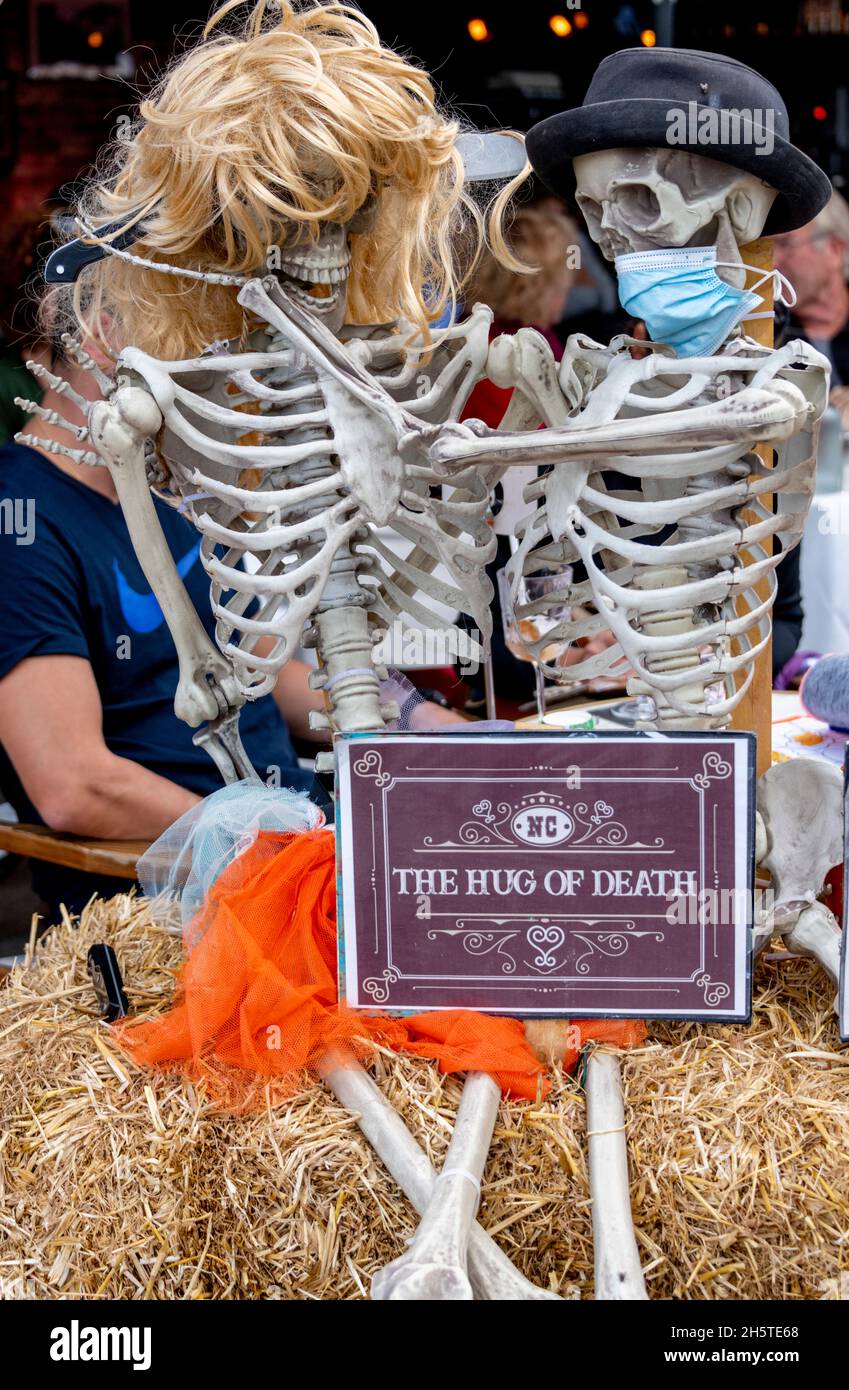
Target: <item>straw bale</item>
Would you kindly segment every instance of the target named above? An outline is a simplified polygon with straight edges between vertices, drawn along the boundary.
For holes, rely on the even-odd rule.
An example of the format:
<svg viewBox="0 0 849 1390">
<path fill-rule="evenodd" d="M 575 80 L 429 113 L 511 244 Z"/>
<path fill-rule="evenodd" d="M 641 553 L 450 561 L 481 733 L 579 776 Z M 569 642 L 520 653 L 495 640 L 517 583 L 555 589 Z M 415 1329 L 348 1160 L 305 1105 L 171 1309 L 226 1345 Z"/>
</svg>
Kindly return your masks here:
<svg viewBox="0 0 849 1390">
<path fill-rule="evenodd" d="M 0 1297 L 349 1299 L 366 1297 L 374 1271 L 402 1252 L 417 1218 L 347 1115 L 321 1084 L 308 1081 L 294 1099 L 237 1116 L 215 1112 L 198 1089 L 176 1074 L 142 1073 L 120 1052 L 96 1015 L 85 963 L 89 944 L 103 939 L 115 946 L 135 1010 L 152 1015 L 168 1006 L 181 954 L 180 937 L 143 902 L 121 895 L 51 929 L 0 985 Z M 648 1044 L 624 1057 L 634 1214 L 652 1299 L 849 1299 L 849 1050 L 838 1043 L 829 984 L 811 962 L 772 956 L 757 965 L 753 1026 L 654 1025 Z M 480 1220 L 528 1277 L 568 1298 L 592 1297 L 592 1241 L 585 1152 L 585 1107 L 579 1079 L 558 1074 L 545 1103 L 503 1104 L 485 1177 Z M 421 1060 L 381 1053 L 373 1068 L 378 1081 L 437 1165 L 445 1154 L 460 1086 Z"/>
</svg>

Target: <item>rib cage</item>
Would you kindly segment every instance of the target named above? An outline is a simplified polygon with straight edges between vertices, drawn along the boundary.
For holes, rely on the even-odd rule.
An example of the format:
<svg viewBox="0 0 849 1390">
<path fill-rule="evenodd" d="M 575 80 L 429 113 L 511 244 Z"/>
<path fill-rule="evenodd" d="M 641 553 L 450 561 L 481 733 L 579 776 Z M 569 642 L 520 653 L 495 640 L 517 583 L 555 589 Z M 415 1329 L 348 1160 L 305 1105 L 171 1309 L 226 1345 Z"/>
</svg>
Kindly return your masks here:
<svg viewBox="0 0 849 1390">
<path fill-rule="evenodd" d="M 554 606 L 592 603 L 594 612 L 562 621 L 525 645 L 551 679 L 572 681 L 634 668 L 630 689 L 652 692 L 660 724 L 721 728 L 751 682 L 755 658 L 769 640 L 779 554 L 768 554 L 764 541 L 777 534 L 785 551 L 800 539 L 814 485 L 818 426 L 827 398 L 829 363 L 809 345 L 797 341 L 775 352 L 735 337 L 714 357 L 679 360 L 660 347 L 638 362 L 627 351 L 633 340 L 619 338 L 607 349 L 579 336 L 571 338 L 559 371 L 544 339 L 528 328 L 488 346 L 489 311 L 478 305 L 467 321 L 445 333 L 428 361 L 421 348 L 385 328 L 354 330 L 346 346 L 269 280 L 246 284 L 239 299 L 261 325 L 242 353 L 217 344 L 210 356 L 164 363 L 130 347 L 120 356 L 117 385 L 141 385 L 155 400 L 164 423 L 160 454 L 148 458 L 147 479 L 190 516 L 201 535 L 220 649 L 235 670 L 235 693 L 252 699 L 266 692 L 308 628 L 319 647 L 332 724 L 339 728 L 382 727 L 371 623 L 407 615 L 433 627 L 428 598 L 469 613 L 487 638 L 491 589 L 483 571 L 496 546 L 485 522 L 490 490 L 511 463 L 549 465 L 524 494 L 538 505 L 519 528 L 520 544 L 509 568 L 514 579 L 580 560 L 586 578 L 517 608 L 520 622 Z M 495 381 L 517 387 L 500 431 L 456 421 L 487 363 Z M 544 648 L 578 641 L 602 628 L 613 630 L 615 645 L 564 670 L 543 661 Z M 101 462 L 99 454 L 25 436 L 27 441 L 87 462 Z M 400 559 L 377 531 L 390 521 L 413 550 Z M 769 470 L 751 450 L 756 440 L 778 445 L 776 467 Z M 36 404 L 21 402 L 82 440 L 89 433 Z M 88 414 L 91 406 L 43 367 L 33 367 Z M 481 648 L 454 627 L 457 655 L 478 656 Z M 601 470 L 615 470 L 640 486 L 607 488 Z M 187 644 L 188 657 L 206 671 L 209 657 Z M 122 419 L 121 387 L 108 428 Z M 777 514 L 760 501 L 769 492 L 778 496 Z M 439 582 L 430 573 L 441 562 L 450 578 Z M 722 692 L 708 702 L 706 691 L 719 681 Z M 257 571 L 239 567 L 250 556 Z M 121 441 L 109 466 L 119 465 Z"/>
<path fill-rule="evenodd" d="M 529 620 L 553 607 L 593 605 L 590 618 L 565 619 L 525 645 L 551 681 L 574 681 L 634 670 L 628 690 L 653 694 L 661 724 L 718 729 L 726 724 L 752 680 L 755 658 L 768 642 L 781 552 L 769 555 L 763 541 L 777 535 L 785 552 L 799 541 L 814 485 L 817 433 L 828 390 L 826 360 L 806 343 L 792 343 L 775 352 L 738 340 L 711 359 L 675 362 L 674 376 L 668 358 L 658 356 L 640 364 L 626 355 L 570 339 L 564 373 L 572 368 L 571 356 L 585 376 L 588 359 L 595 369 L 591 409 L 574 417 L 575 423 L 602 422 L 695 407 L 750 386 L 765 387 L 783 379 L 800 388 L 812 406 L 807 427 L 777 445 L 775 468 L 767 468 L 747 445 L 727 444 L 678 453 L 646 451 L 605 458 L 603 468 L 619 472 L 644 489 L 606 488 L 591 459 L 571 473 L 569 464 L 557 466 L 526 489 L 526 500 L 540 503 L 522 525 L 520 545 L 508 568 L 515 588 L 521 573 L 531 575 L 560 564 L 583 563 L 587 578 L 517 608 L 517 618 Z M 573 643 L 609 626 L 617 640 L 613 646 L 565 669 L 542 659 L 543 650 L 558 643 Z M 760 499 L 777 493 L 780 509 L 773 515 Z M 704 692 L 721 683 L 711 699 Z"/>
<path fill-rule="evenodd" d="M 466 612 L 488 638 L 490 586 L 483 570 L 495 546 L 486 521 L 489 494 L 474 469 L 455 469 L 449 481 L 464 494 L 457 502 L 434 494 L 449 478 L 429 465 L 422 442 L 429 422 L 457 416 L 486 363 L 490 313 L 481 309 L 459 330 L 450 330 L 428 373 L 415 350 L 397 353 L 398 334 L 367 343 L 355 340 L 349 353 L 328 334 L 337 358 L 333 363 L 312 343 L 316 323 L 268 285 L 254 280 L 239 297 L 263 322 L 245 353 L 221 352 L 188 361 L 160 362 L 131 347 L 122 354 L 119 367 L 141 379 L 157 400 L 165 419 L 160 456 L 168 476 L 165 496 L 187 514 L 202 536 L 201 558 L 210 580 L 217 646 L 232 663 L 241 691 L 252 700 L 272 689 L 279 669 L 301 644 L 314 616 L 336 607 L 365 608 L 373 626 L 408 615 L 427 628 L 436 625 L 427 598 Z M 379 533 L 387 524 L 427 562 L 424 567 L 398 556 Z M 461 658 L 480 656 L 480 646 L 455 625 L 454 642 Z M 380 355 L 383 375 L 371 378 L 360 362 Z M 428 567 L 442 563 L 450 581 L 434 579 Z M 262 639 L 271 639 L 271 650 L 262 655 L 255 650 Z"/>
</svg>

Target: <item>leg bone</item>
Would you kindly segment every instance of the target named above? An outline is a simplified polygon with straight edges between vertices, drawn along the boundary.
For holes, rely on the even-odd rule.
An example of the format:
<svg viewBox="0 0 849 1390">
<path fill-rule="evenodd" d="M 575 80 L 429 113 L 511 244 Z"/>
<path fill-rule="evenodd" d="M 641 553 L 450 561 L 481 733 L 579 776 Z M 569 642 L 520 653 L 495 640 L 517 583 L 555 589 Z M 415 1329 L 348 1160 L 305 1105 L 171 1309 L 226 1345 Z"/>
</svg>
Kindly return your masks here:
<svg viewBox="0 0 849 1390">
<path fill-rule="evenodd" d="M 815 958 L 831 978 L 836 986 L 839 981 L 842 932 L 834 916 L 824 904 L 815 902 L 804 910 L 793 927 L 785 933 L 784 940 L 793 950 Z"/>
<path fill-rule="evenodd" d="M 586 1081 L 590 1190 L 592 1203 L 595 1262 L 595 1300 L 644 1300 L 648 1298 L 642 1273 L 630 1206 L 627 1150 L 624 1110 L 619 1061 L 614 1054 L 595 1051 L 589 1055 Z"/>
<path fill-rule="evenodd" d="M 499 1088 L 490 1076 L 473 1072 L 466 1080 L 449 1148 L 442 1171 L 433 1186 L 432 1194 L 415 1237 L 408 1251 L 374 1276 L 371 1295 L 378 1300 L 471 1300 L 474 1294 L 466 1273 L 466 1261 L 469 1238 L 479 1202 L 480 1181 L 491 1141 L 500 1098 Z"/>
<path fill-rule="evenodd" d="M 426 1155 L 363 1067 L 329 1062 L 324 1073 L 325 1080 L 342 1105 L 354 1113 L 364 1134 L 417 1211 L 423 1215 L 430 1200 L 436 1176 Z M 468 1255 L 469 1273 L 476 1297 L 483 1300 L 553 1300 L 558 1296 L 535 1286 L 523 1277 L 490 1237 L 475 1222 L 470 1233 Z"/>
</svg>

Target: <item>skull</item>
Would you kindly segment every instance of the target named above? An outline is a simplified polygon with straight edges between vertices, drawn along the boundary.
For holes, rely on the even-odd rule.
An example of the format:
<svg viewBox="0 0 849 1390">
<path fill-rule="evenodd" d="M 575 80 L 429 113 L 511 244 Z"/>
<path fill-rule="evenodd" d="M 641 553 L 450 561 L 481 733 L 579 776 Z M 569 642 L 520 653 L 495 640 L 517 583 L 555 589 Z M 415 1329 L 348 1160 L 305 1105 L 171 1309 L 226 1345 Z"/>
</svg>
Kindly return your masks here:
<svg viewBox="0 0 849 1390">
<path fill-rule="evenodd" d="M 675 247 L 716 245 L 718 261 L 740 262 L 738 247 L 759 236 L 777 192 L 755 176 L 710 158 L 679 149 L 637 148 L 607 150 L 575 157 L 576 198 L 592 238 L 609 261 L 626 252 Z M 726 271 L 723 277 L 739 285 L 745 276 L 742 271 Z"/>
<path fill-rule="evenodd" d="M 349 224 L 325 222 L 321 224 L 318 236 L 314 241 L 301 235 L 286 238 L 271 266 L 274 274 L 295 301 L 324 323 L 333 333 L 338 332 L 344 322 L 351 257 L 348 241 Z"/>
<path fill-rule="evenodd" d="M 350 236 L 369 232 L 377 214 L 377 198 L 372 194 L 357 211 L 351 220 L 345 223 L 321 222 L 316 240 L 306 237 L 304 226 L 290 223 L 284 227 L 272 270 L 289 295 L 333 332 L 338 333 L 345 320 L 348 281 L 351 265 Z"/>
</svg>

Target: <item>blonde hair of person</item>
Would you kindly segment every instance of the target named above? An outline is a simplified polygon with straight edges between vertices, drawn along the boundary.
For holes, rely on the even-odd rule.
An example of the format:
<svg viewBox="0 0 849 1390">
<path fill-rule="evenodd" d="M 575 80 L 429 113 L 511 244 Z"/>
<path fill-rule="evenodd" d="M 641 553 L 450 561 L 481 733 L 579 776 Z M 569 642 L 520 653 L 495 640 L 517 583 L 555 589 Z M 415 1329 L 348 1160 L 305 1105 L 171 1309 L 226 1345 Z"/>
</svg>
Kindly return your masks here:
<svg viewBox="0 0 849 1390">
<path fill-rule="evenodd" d="M 209 20 L 202 40 L 177 60 L 141 107 L 130 138 L 116 138 L 105 154 L 104 172 L 81 190 L 74 211 L 90 230 L 121 219 L 127 227 L 144 223 L 143 239 L 130 247 L 132 255 L 175 266 L 236 275 L 264 273 L 271 248 L 283 250 L 317 236 L 322 222 L 347 223 L 370 198 L 376 209 L 369 228 L 351 237 L 352 265 L 348 288 L 348 320 L 354 323 L 379 323 L 405 317 L 430 339 L 428 324 L 457 299 L 463 279 L 460 261 L 473 266 L 487 240 L 495 257 L 521 270 L 505 244 L 502 216 L 524 173 L 500 191 L 484 214 L 463 190 L 463 165 L 455 143 L 460 126 L 439 111 L 428 74 L 382 44 L 373 25 L 360 11 L 345 5 L 261 0 L 238 29 L 221 23 L 242 0 L 228 0 Z M 195 356 L 216 338 L 242 339 L 250 327 L 237 300 L 238 286 L 177 277 L 108 254 L 82 272 L 76 285 L 49 292 L 44 307 L 54 326 L 70 324 L 111 356 L 130 343 L 162 359 Z"/>
<path fill-rule="evenodd" d="M 577 247 L 577 227 L 565 214 L 540 208 L 526 208 L 517 211 L 509 229 L 510 248 L 522 264 L 523 274 L 487 250 L 483 252 L 467 286 L 467 303 L 482 301 L 491 307 L 498 318 L 516 320 L 525 325 L 551 326 L 562 314 L 553 319 L 545 307 L 562 291 L 561 304 L 565 303 L 570 284 L 578 274 L 569 252 Z M 528 275 L 527 268 L 538 270 L 538 274 Z"/>
</svg>

